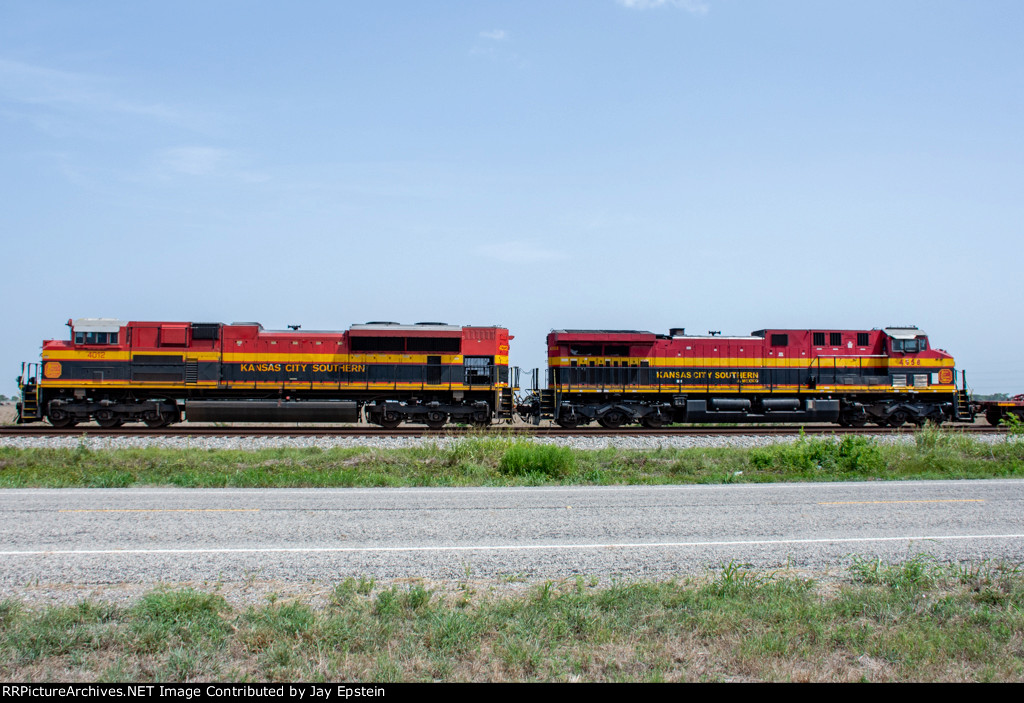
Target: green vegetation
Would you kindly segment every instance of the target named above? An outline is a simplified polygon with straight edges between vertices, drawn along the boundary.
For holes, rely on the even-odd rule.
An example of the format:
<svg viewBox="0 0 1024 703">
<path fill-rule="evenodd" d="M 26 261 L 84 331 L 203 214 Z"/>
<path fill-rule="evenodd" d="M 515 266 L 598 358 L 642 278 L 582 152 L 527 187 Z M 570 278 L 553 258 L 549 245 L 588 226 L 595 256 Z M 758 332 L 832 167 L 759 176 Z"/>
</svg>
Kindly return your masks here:
<svg viewBox="0 0 1024 703">
<path fill-rule="evenodd" d="M 24 681 L 284 681 L 289 680 L 438 681 L 1019 681 L 1024 675 L 1024 576 L 1017 569 L 989 563 L 947 566 L 924 556 L 896 565 L 857 557 L 843 581 L 819 583 L 795 576 L 751 571 L 731 563 L 707 577 L 679 581 L 599 584 L 593 578 L 479 592 L 465 582 L 441 591 L 422 583 L 379 586 L 371 579 L 346 579 L 333 588 L 327 605 L 318 609 L 299 599 L 234 609 L 221 595 L 190 590 L 156 590 L 129 607 L 92 602 L 33 609 L 14 599 L 0 602 L 0 679 Z"/>
<path fill-rule="evenodd" d="M 90 450 L 83 441 L 76 449 L 53 450 L 0 448 L 0 487 L 122 487 L 146 485 L 169 485 L 187 487 L 348 487 L 392 486 L 599 485 L 861 480 L 871 479 L 1024 477 L 1024 447 L 1019 430 L 992 444 L 957 432 L 933 429 L 914 434 L 912 443 L 889 444 L 851 435 L 835 438 L 806 438 L 754 449 L 727 449 L 575 450 L 509 436 L 470 437 L 444 446 L 388 450 L 364 447 L 341 449 L 272 449 L 256 451 L 173 449 Z"/>
<path fill-rule="evenodd" d="M 972 399 L 976 401 L 1005 401 L 1011 399 L 1011 394 L 1005 393 L 996 393 L 992 394 L 973 394 Z"/>
</svg>

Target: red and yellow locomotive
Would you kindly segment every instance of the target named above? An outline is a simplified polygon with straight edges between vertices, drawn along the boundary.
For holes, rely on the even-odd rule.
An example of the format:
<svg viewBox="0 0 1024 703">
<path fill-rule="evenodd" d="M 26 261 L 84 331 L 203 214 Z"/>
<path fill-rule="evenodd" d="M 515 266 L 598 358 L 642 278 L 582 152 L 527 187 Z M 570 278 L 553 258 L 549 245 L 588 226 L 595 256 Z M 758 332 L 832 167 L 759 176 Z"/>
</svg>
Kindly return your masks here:
<svg viewBox="0 0 1024 703">
<path fill-rule="evenodd" d="M 87 318 L 69 321 L 70 338 L 43 342 L 41 363 L 25 364 L 19 382 L 22 395 L 18 423 L 46 419 L 57 428 L 93 420 L 105 428 L 140 421 L 153 428 L 181 421 L 228 422 L 356 422 L 361 418 L 391 429 L 403 422 L 422 423 L 437 429 L 450 421 L 488 425 L 495 417 L 511 417 L 513 388 L 509 376 L 508 356 L 511 337 L 506 328 L 423 323 L 404 325 L 392 322 L 372 322 L 341 331 L 265 330 L 257 323 L 124 322 L 119 320 Z"/>
<path fill-rule="evenodd" d="M 548 418 L 567 428 L 595 422 L 610 428 L 637 422 L 652 428 L 676 422 L 835 422 L 845 426 L 918 424 L 974 419 L 966 393 L 957 389 L 954 359 L 946 352 L 932 347 L 926 335 L 913 326 L 868 330 L 758 330 L 749 336 L 689 335 L 679 328 L 664 336 L 645 331 L 557 330 L 548 334 L 548 388 L 537 391 L 518 407 L 520 414 L 534 421 Z"/>
</svg>

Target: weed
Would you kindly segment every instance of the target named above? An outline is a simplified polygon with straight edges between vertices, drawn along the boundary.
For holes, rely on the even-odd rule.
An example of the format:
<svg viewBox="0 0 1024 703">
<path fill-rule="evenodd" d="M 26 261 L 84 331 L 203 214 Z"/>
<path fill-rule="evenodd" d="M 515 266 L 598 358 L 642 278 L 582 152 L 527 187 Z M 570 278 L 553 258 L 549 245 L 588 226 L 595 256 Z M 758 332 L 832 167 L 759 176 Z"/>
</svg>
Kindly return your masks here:
<svg viewBox="0 0 1024 703">
<path fill-rule="evenodd" d="M 931 555 L 919 554 L 909 560 L 894 564 L 885 563 L 878 557 L 867 559 L 855 555 L 851 557 L 850 573 L 859 581 L 866 584 L 881 584 L 889 587 L 895 591 L 915 591 L 931 585 L 941 576 L 942 569 Z"/>
<path fill-rule="evenodd" d="M 369 595 L 373 590 L 376 584 L 376 580 L 375 577 L 360 577 L 359 581 L 356 586 L 356 592 L 362 595 Z"/>
<path fill-rule="evenodd" d="M 880 447 L 867 438 L 854 435 L 846 435 L 837 441 L 833 439 L 808 439 L 802 435 L 795 443 L 773 445 L 768 447 L 756 448 L 750 451 L 750 463 L 755 469 L 768 470 L 790 469 L 813 476 L 823 474 L 845 474 L 880 473 L 885 467 L 884 455 Z"/>
<path fill-rule="evenodd" d="M 1024 421 L 1016 414 L 1011 412 L 1004 415 L 1000 422 L 1001 425 L 1007 428 L 1009 437 L 1019 437 L 1024 435 Z"/>
<path fill-rule="evenodd" d="M 375 614 L 381 617 L 386 618 L 396 615 L 400 612 L 401 608 L 398 591 L 393 587 L 390 589 L 380 591 L 377 595 L 374 607 Z"/>
<path fill-rule="evenodd" d="M 165 667 L 165 673 L 160 677 L 167 680 L 183 682 L 187 681 L 199 673 L 199 659 L 195 651 L 183 648 L 175 648 L 168 652 Z"/>
<path fill-rule="evenodd" d="M 402 599 L 404 607 L 413 611 L 418 611 L 428 606 L 433 596 L 433 591 L 427 589 L 421 585 L 418 584 L 410 587 L 408 591 L 403 595 Z"/>
<path fill-rule="evenodd" d="M 548 478 L 564 477 L 576 469 L 576 455 L 571 448 L 552 445 L 520 442 L 509 447 L 502 456 L 498 468 L 502 474 L 513 476 L 539 475 Z"/>
<path fill-rule="evenodd" d="M 479 618 L 475 618 L 463 611 L 441 612 L 433 614 L 430 622 L 426 640 L 428 645 L 434 650 L 446 655 L 461 654 L 469 650 L 472 646 L 479 631 Z"/>
<path fill-rule="evenodd" d="M 356 596 L 356 583 L 354 579 L 350 577 L 345 579 L 342 583 L 335 585 L 329 598 L 329 602 L 332 607 L 342 608 L 350 604 Z"/>
<path fill-rule="evenodd" d="M 772 576 L 749 570 L 749 564 L 739 564 L 733 560 L 722 566 L 718 578 L 709 585 L 709 590 L 719 595 L 727 595 L 739 593 L 768 583 Z"/>
<path fill-rule="evenodd" d="M 187 589 L 183 590 L 158 590 L 145 595 L 132 610 L 132 625 L 131 630 L 134 649 L 140 652 L 157 652 L 183 645 L 193 646 L 218 643 L 223 640 L 229 629 L 223 616 L 231 610 L 222 596 Z"/>
<path fill-rule="evenodd" d="M 22 611 L 22 606 L 20 602 L 10 599 L 0 600 L 0 632 L 7 629 L 16 618 Z"/>
<path fill-rule="evenodd" d="M 310 630 L 315 619 L 314 614 L 307 604 L 299 602 L 294 602 L 280 605 L 272 604 L 256 610 L 250 610 L 247 614 L 247 619 L 255 630 L 267 630 L 277 635 L 296 636 L 302 635 Z"/>
<path fill-rule="evenodd" d="M 112 632 L 109 621 L 117 617 L 118 612 L 110 607 L 84 602 L 76 606 L 51 608 L 37 614 L 32 613 L 19 617 L 19 609 L 8 610 L 13 620 L 8 627 L 8 642 L 19 654 L 21 660 L 34 661 L 53 656 L 59 656 L 96 650 L 104 646 Z"/>
</svg>

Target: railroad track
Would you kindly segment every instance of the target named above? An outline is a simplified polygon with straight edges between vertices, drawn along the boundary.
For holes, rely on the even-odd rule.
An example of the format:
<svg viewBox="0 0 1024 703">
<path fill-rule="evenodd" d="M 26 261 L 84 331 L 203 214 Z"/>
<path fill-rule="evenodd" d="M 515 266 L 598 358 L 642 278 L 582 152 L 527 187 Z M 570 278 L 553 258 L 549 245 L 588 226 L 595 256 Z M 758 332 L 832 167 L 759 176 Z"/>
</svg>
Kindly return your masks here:
<svg viewBox="0 0 1024 703">
<path fill-rule="evenodd" d="M 457 427 L 433 430 L 423 427 L 384 429 L 375 427 L 301 426 L 180 426 L 153 429 L 142 427 L 103 428 L 86 425 L 60 429 L 42 425 L 0 426 L 0 437 L 103 436 L 214 436 L 218 437 L 257 436 L 402 437 L 491 436 L 507 435 L 549 437 L 680 436 L 718 436 L 741 435 L 753 436 L 820 435 L 875 435 L 916 433 L 922 430 L 913 425 L 896 428 L 874 426 L 861 428 L 843 427 L 834 425 L 748 426 L 711 427 L 699 426 L 686 426 L 651 429 L 636 427 L 611 430 L 603 428 L 580 428 L 569 430 L 556 427 L 538 427 L 526 425 L 508 426 L 496 425 L 487 429 Z M 969 434 L 1006 434 L 1006 428 L 980 425 L 948 425 L 945 430 Z"/>
</svg>

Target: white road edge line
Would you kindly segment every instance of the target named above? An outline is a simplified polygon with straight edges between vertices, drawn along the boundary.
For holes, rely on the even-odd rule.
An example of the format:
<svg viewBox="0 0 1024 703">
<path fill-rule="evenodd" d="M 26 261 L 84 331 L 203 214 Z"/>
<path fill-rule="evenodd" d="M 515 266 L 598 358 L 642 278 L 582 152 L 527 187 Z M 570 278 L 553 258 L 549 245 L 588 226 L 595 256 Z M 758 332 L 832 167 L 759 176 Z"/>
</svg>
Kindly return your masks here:
<svg viewBox="0 0 1024 703">
<path fill-rule="evenodd" d="M 532 551 L 586 549 L 621 549 L 717 547 L 777 545 L 868 543 L 876 542 L 953 541 L 975 539 L 1024 539 L 1024 534 L 997 534 L 993 535 L 931 535 L 888 537 L 793 539 L 646 543 L 571 544 L 520 545 L 417 546 L 393 547 L 221 548 L 175 549 L 131 549 L 75 550 L 1 551 L 0 556 L 11 557 L 28 556 L 185 554 L 310 553 L 371 553 L 419 552 L 516 551 Z"/>
</svg>

